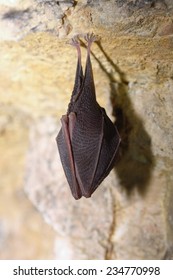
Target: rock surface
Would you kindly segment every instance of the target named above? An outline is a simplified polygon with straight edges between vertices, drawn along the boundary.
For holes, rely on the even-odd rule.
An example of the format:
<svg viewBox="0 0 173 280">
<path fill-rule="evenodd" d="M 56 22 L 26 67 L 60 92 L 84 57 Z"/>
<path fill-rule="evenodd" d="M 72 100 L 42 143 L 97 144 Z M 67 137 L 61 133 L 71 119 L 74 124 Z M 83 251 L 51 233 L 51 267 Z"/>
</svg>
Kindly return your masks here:
<svg viewBox="0 0 173 280">
<path fill-rule="evenodd" d="M 1 183 L 0 187 L 0 258 L 13 259 L 17 258 L 96 259 L 173 259 L 173 210 L 172 206 L 173 192 L 173 150 L 172 146 L 173 132 L 173 95 L 173 2 L 169 0 L 140 0 L 94 1 L 90 0 L 68 1 L 23 1 L 0 1 L 0 52 L 1 56 L 0 77 L 1 94 L 0 99 L 0 147 L 1 151 L 0 170 Z M 92 45 L 92 61 L 98 102 L 107 110 L 108 114 L 116 123 L 122 138 L 119 162 L 91 198 L 75 201 L 72 197 L 63 172 L 56 146 L 55 139 L 60 127 L 59 119 L 66 111 L 73 85 L 76 63 L 76 54 L 74 49 L 66 43 L 73 35 L 92 31 L 101 37 L 101 42 Z M 83 65 L 85 64 L 86 50 L 82 48 Z M 40 211 L 43 221 L 36 210 Z"/>
</svg>

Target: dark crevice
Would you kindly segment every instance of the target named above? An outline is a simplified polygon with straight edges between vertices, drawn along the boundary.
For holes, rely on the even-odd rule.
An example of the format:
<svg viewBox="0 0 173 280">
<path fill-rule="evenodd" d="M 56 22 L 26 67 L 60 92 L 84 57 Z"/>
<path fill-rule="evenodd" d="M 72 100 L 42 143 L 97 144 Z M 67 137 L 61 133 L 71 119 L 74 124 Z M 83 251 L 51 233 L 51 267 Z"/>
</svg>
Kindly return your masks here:
<svg viewBox="0 0 173 280">
<path fill-rule="evenodd" d="M 11 9 L 2 16 L 3 21 L 4 20 L 8 19 L 9 20 L 19 19 L 20 20 L 24 18 L 25 18 L 25 16 L 29 14 L 30 10 L 28 7 L 27 9 L 23 10 Z"/>
<path fill-rule="evenodd" d="M 111 189 L 110 188 L 111 193 L 112 203 L 112 222 L 111 222 L 108 234 L 108 236 L 107 243 L 108 241 L 105 251 L 105 260 L 110 260 L 115 258 L 114 247 L 114 241 L 113 239 L 116 228 L 116 206 L 114 194 L 113 194 Z"/>
</svg>

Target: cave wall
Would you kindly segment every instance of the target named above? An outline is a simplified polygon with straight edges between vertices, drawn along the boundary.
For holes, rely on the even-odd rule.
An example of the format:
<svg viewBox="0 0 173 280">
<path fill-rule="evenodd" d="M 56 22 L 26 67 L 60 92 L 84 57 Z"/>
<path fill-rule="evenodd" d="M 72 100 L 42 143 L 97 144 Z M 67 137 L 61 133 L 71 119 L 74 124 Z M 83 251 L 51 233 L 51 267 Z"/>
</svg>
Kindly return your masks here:
<svg viewBox="0 0 173 280">
<path fill-rule="evenodd" d="M 172 121 L 173 111 L 172 107 L 173 101 L 173 4 L 171 0 L 140 0 L 94 1 L 90 0 L 68 1 L 43 1 L 39 0 L 25 1 L 0 1 L 0 52 L 1 56 L 0 73 L 1 92 L 0 97 L 0 149 L 1 153 L 0 168 L 0 258 L 67 259 L 173 259 L 173 211 L 172 207 L 173 191 L 173 151 L 172 147 L 173 131 Z M 122 140 L 119 152 L 119 159 L 115 167 L 90 199 L 83 198 L 76 202 L 72 197 L 62 169 L 55 141 L 56 136 L 60 128 L 60 116 L 66 112 L 73 85 L 77 59 L 75 49 L 67 43 L 75 34 L 84 34 L 92 31 L 101 38 L 99 42 L 92 45 L 92 62 L 98 103 L 105 108 L 109 116 L 116 124 L 119 130 Z M 82 62 L 85 67 L 86 47 L 82 46 Z"/>
</svg>

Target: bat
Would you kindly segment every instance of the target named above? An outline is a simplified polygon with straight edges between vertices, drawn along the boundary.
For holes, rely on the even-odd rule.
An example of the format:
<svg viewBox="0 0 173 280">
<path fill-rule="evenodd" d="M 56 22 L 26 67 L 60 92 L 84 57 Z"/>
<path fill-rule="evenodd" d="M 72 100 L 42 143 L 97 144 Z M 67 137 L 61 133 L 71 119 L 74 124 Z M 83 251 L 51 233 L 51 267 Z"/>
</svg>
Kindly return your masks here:
<svg viewBox="0 0 173 280">
<path fill-rule="evenodd" d="M 74 199 L 79 199 L 83 196 L 89 198 L 109 173 L 115 164 L 118 149 L 121 139 L 116 127 L 108 117 L 104 108 L 100 107 L 96 100 L 95 88 L 92 68 L 90 56 L 91 43 L 97 40 L 93 33 L 88 34 L 84 37 L 87 42 L 87 54 L 86 65 L 84 75 L 82 70 L 80 43 L 78 36 L 73 37 L 71 44 L 76 47 L 78 56 L 74 87 L 72 93 L 70 102 L 68 106 L 67 114 L 62 116 L 61 121 L 62 126 L 56 138 L 56 140 L 63 168 Z"/>
</svg>

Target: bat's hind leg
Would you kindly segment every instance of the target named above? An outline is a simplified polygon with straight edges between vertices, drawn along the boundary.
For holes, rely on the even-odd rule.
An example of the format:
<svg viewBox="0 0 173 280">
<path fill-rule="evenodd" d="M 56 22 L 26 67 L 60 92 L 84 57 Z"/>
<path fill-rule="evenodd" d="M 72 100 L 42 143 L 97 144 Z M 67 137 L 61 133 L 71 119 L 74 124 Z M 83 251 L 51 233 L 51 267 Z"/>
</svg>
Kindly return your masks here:
<svg viewBox="0 0 173 280">
<path fill-rule="evenodd" d="M 93 31 L 92 33 L 87 33 L 84 37 L 85 41 L 86 40 L 88 44 L 87 50 L 88 48 L 88 53 L 90 53 L 90 50 L 92 43 L 99 40 L 98 36 L 94 35 Z"/>
<path fill-rule="evenodd" d="M 78 53 L 78 57 L 81 61 L 81 53 L 80 46 L 79 35 L 75 35 L 71 40 L 69 43 L 73 46 L 76 47 Z"/>
</svg>

